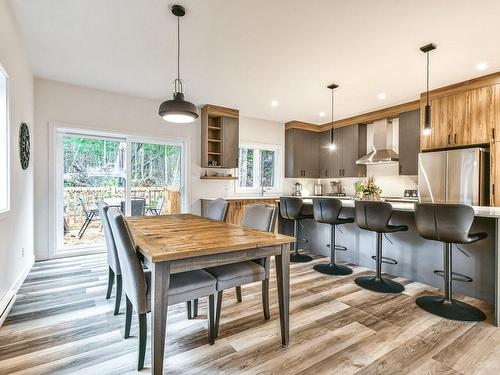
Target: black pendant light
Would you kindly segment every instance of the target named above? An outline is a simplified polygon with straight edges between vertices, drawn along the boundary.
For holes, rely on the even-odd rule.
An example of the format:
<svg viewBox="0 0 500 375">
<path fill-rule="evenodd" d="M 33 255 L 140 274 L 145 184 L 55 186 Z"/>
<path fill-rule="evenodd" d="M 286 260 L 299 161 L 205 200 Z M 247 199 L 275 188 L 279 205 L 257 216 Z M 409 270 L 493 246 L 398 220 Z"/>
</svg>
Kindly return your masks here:
<svg viewBox="0 0 500 375">
<path fill-rule="evenodd" d="M 332 152 L 336 149 L 336 145 L 334 141 L 334 123 L 333 125 L 334 117 L 334 90 L 339 87 L 337 84 L 331 84 L 327 86 L 331 91 L 332 95 L 331 96 L 332 105 L 331 112 L 331 118 L 330 137 L 330 141 L 329 148 Z"/>
<path fill-rule="evenodd" d="M 172 12 L 177 18 L 177 76 L 174 82 L 174 89 L 173 100 L 164 101 L 159 108 L 159 115 L 168 122 L 181 123 L 189 123 L 194 121 L 198 116 L 197 109 L 194 104 L 184 99 L 183 88 L 183 83 L 180 77 L 180 17 L 185 16 L 185 8 L 180 5 L 173 5 L 171 9 Z"/>
<path fill-rule="evenodd" d="M 430 57 L 429 53 L 438 47 L 435 44 L 431 43 L 421 47 L 420 50 L 426 54 L 426 102 L 425 111 L 424 124 L 423 135 L 431 135 L 431 108 L 429 100 L 429 86 L 430 64 Z"/>
</svg>

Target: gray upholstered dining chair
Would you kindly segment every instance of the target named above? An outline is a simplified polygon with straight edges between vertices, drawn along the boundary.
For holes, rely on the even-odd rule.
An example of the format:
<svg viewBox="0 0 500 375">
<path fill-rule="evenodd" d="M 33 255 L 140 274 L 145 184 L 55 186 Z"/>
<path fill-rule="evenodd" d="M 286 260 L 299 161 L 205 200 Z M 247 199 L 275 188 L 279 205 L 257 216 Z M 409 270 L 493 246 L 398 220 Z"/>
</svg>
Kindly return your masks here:
<svg viewBox="0 0 500 375">
<path fill-rule="evenodd" d="M 145 216 L 146 210 L 146 202 L 145 198 L 139 198 L 141 197 L 137 198 L 132 198 L 130 201 L 130 216 Z M 120 205 L 122 212 L 125 212 L 125 201 L 122 201 Z"/>
<path fill-rule="evenodd" d="M 222 302 L 223 291 L 233 287 L 241 288 L 242 285 L 259 281 L 262 281 L 262 295 L 263 311 L 265 319 L 270 319 L 269 298 L 270 257 L 266 258 L 229 264 L 209 268 L 205 270 L 217 279 L 217 298 L 215 318 L 214 336 L 218 337 L 218 332 Z M 277 207 L 263 203 L 257 203 L 246 206 L 242 222 L 242 226 L 263 231 L 273 232 L 275 226 L 277 214 Z M 238 302 L 241 302 L 241 296 L 237 294 Z"/>
<path fill-rule="evenodd" d="M 222 198 L 218 198 L 208 203 L 206 212 L 204 216 L 205 217 L 213 220 L 224 221 L 226 220 L 228 212 L 229 202 Z"/>
<path fill-rule="evenodd" d="M 114 315 L 118 315 L 120 307 L 122 292 L 122 279 L 120 265 L 118 258 L 116 247 L 109 223 L 107 213 L 109 206 L 103 201 L 99 201 L 98 204 L 99 217 L 101 218 L 107 251 L 108 273 L 108 284 L 106 296 L 106 299 L 110 299 L 113 285 L 116 277 L 116 287 L 115 304 Z"/>
<path fill-rule="evenodd" d="M 118 208 L 110 208 L 107 213 L 110 226 L 114 237 L 122 273 L 124 291 L 126 296 L 126 316 L 124 337 L 128 338 L 130 334 L 132 314 L 132 309 L 138 314 L 139 324 L 139 343 L 138 372 L 144 367 L 147 332 L 147 313 L 151 311 L 151 270 L 144 270 L 142 265 L 136 253 L 136 246 L 125 218 Z M 215 339 L 214 328 L 214 299 L 216 291 L 216 279 L 204 270 L 193 270 L 170 275 L 168 303 L 172 305 L 208 296 L 208 343 L 213 344 Z"/>
</svg>

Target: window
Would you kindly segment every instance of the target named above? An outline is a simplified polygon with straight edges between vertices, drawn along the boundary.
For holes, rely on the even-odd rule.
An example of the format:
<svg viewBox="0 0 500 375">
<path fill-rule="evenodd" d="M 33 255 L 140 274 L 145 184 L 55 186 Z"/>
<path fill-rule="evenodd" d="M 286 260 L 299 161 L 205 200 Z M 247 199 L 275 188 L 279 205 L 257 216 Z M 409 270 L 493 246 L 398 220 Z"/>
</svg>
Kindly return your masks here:
<svg viewBox="0 0 500 375">
<path fill-rule="evenodd" d="M 8 76 L 0 64 L 0 214 L 9 210 L 9 163 L 9 125 L 8 102 Z"/>
<path fill-rule="evenodd" d="M 258 146 L 256 145 L 242 145 L 239 150 L 239 177 L 236 191 L 250 193 L 248 192 L 261 193 L 263 188 L 266 191 L 275 191 L 279 190 L 279 167 L 278 158 L 279 154 L 277 146 L 265 145 Z"/>
</svg>

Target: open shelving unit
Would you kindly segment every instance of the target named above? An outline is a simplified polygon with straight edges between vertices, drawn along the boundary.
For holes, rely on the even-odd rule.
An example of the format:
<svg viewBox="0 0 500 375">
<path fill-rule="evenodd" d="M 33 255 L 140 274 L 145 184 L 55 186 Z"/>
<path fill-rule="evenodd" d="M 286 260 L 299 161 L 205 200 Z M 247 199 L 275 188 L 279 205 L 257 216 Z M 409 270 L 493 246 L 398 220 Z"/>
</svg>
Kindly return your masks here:
<svg viewBox="0 0 500 375">
<path fill-rule="evenodd" d="M 215 168 L 230 169 L 238 167 L 238 154 L 239 150 L 238 146 L 239 134 L 239 110 L 211 105 L 205 105 L 201 111 L 201 168 Z M 217 179 L 223 179 L 220 175 Z M 215 176 L 205 176 L 208 177 L 217 177 Z"/>
</svg>

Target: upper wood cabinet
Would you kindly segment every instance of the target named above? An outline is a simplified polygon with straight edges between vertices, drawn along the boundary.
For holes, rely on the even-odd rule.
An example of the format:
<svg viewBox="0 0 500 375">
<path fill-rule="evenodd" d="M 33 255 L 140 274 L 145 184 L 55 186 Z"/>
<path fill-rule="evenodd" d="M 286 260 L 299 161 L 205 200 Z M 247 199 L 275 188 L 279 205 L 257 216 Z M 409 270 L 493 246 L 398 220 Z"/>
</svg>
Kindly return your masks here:
<svg viewBox="0 0 500 375">
<path fill-rule="evenodd" d="M 239 142 L 239 111 L 237 110 L 211 105 L 205 105 L 201 111 L 201 166 L 205 168 L 238 168 Z"/>
<path fill-rule="evenodd" d="M 430 136 L 421 135 L 421 149 L 425 150 L 472 145 L 487 144 L 493 140 L 495 124 L 495 116 L 498 116 L 497 104 L 500 97 L 498 95 L 498 88 L 494 86 L 487 86 L 437 98 L 431 100 L 431 120 L 432 132 Z M 425 103 L 422 101 L 422 106 L 421 127 L 424 127 L 424 114 Z"/>
</svg>

